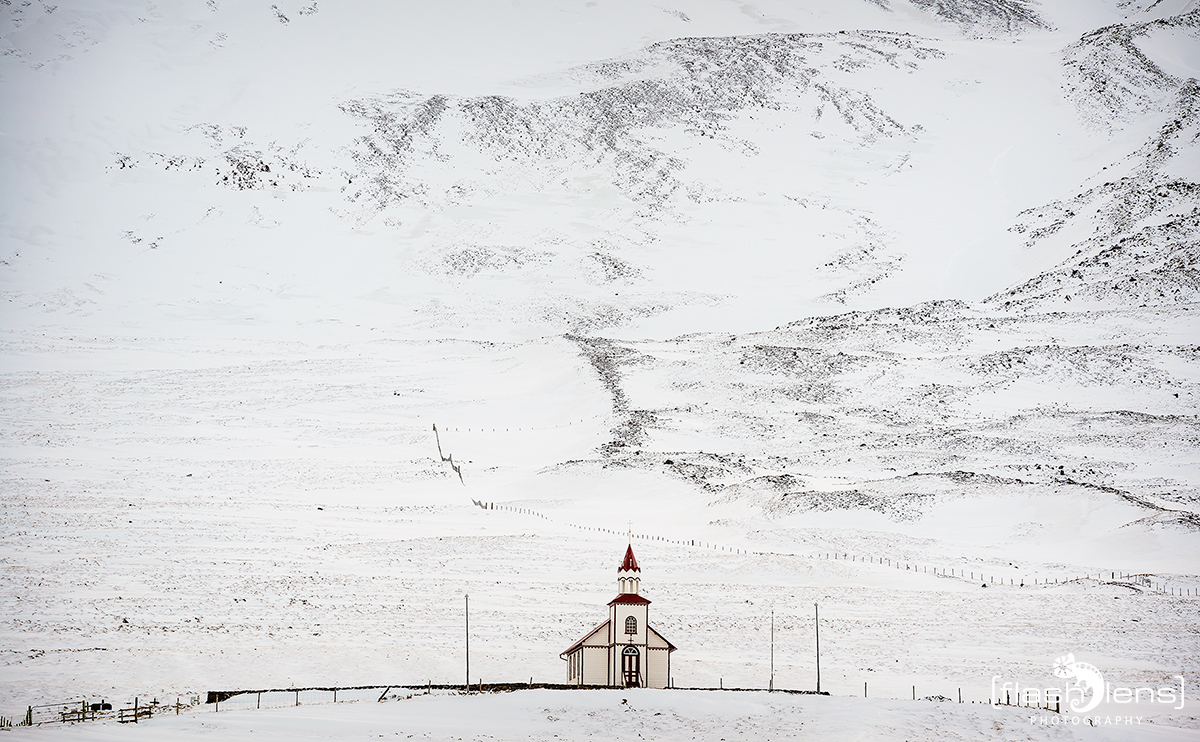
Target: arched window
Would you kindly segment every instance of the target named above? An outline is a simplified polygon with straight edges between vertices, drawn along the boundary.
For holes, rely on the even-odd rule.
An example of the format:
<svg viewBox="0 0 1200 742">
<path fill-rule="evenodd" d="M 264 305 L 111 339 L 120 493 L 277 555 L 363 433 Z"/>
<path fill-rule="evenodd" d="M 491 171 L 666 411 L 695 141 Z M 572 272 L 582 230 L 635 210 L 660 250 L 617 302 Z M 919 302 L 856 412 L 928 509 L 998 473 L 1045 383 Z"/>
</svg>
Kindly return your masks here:
<svg viewBox="0 0 1200 742">
<path fill-rule="evenodd" d="M 633 616 L 627 616 L 625 623 L 625 633 L 633 635 L 638 633 L 637 624 L 637 619 Z"/>
</svg>

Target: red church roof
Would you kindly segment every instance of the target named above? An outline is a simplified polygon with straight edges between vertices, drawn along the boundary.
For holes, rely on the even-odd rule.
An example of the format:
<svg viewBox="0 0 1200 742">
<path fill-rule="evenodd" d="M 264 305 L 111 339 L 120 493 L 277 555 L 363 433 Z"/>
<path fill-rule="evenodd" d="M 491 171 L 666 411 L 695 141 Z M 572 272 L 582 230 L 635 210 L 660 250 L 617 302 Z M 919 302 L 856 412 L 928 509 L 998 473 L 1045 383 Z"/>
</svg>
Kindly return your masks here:
<svg viewBox="0 0 1200 742">
<path fill-rule="evenodd" d="M 648 604 L 652 602 L 636 594 L 620 594 L 609 603 L 610 606 L 614 604 Z"/>
<path fill-rule="evenodd" d="M 617 571 L 636 571 L 640 572 L 640 568 L 637 563 L 636 559 L 632 550 L 632 546 L 629 545 L 622 564 Z"/>
</svg>

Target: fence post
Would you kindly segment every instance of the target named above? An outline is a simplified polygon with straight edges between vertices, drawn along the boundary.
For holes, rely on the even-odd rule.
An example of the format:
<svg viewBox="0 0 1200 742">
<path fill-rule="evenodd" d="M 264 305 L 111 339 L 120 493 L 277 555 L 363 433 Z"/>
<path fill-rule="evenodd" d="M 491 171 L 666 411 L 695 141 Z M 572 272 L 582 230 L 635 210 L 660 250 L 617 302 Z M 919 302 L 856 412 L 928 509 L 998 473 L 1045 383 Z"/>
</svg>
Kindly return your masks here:
<svg viewBox="0 0 1200 742">
<path fill-rule="evenodd" d="M 138 697 L 135 697 L 134 708 L 134 723 L 138 723 Z M 218 701 L 218 711 L 219 709 L 219 693 L 217 697 Z"/>
<path fill-rule="evenodd" d="M 864 698 L 867 698 L 867 683 L 868 682 L 864 681 Z"/>
<path fill-rule="evenodd" d="M 260 709 L 261 707 L 261 692 L 260 692 L 258 693 L 257 694 L 256 705 L 256 709 Z"/>
<path fill-rule="evenodd" d="M 962 701 L 962 697 L 961 688 L 962 687 L 958 688 L 958 701 L 961 705 Z"/>
<path fill-rule="evenodd" d="M 299 704 L 298 696 L 299 692 L 299 689 L 296 689 L 295 694 L 295 705 L 298 706 Z"/>
</svg>

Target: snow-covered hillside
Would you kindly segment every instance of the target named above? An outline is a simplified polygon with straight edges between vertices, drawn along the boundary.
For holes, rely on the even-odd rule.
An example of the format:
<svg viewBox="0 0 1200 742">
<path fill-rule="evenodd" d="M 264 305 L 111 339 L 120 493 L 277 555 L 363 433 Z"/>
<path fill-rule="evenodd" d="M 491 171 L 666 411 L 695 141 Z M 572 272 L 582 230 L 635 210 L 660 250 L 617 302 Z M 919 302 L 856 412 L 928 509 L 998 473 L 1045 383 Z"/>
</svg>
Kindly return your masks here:
<svg viewBox="0 0 1200 742">
<path fill-rule="evenodd" d="M 436 3 L 203 2 L 196 3 L 0 1 L 0 344 L 2 713 L 71 698 L 193 695 L 207 689 L 459 681 L 463 593 L 474 606 L 472 674 L 487 680 L 562 680 L 560 652 L 599 619 L 631 526 L 655 623 L 674 644 L 679 685 L 767 686 L 770 612 L 776 612 L 776 686 L 812 687 L 812 603 L 822 604 L 823 688 L 836 695 L 953 696 L 987 700 L 993 677 L 1044 685 L 1055 658 L 1072 651 L 1117 684 L 1196 682 L 1200 577 L 1200 301 L 1200 8 L 1187 1 L 928 0 Z M 1191 704 L 1147 712 L 1159 726 L 1200 728 Z M 871 712 L 911 730 L 921 712 L 884 703 Z M 956 735 L 986 737 L 989 722 L 976 714 Z"/>
</svg>

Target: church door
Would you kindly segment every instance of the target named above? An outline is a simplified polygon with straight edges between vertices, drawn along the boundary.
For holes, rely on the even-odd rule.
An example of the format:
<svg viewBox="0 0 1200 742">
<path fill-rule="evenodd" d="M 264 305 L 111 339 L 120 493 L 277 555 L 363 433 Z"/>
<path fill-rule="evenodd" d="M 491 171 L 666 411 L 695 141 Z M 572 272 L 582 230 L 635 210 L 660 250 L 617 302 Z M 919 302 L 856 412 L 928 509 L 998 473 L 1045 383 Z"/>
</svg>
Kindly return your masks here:
<svg viewBox="0 0 1200 742">
<path fill-rule="evenodd" d="M 625 687 L 640 687 L 640 655 L 637 647 L 632 646 L 628 646 L 623 650 L 622 657 L 622 673 Z"/>
</svg>

